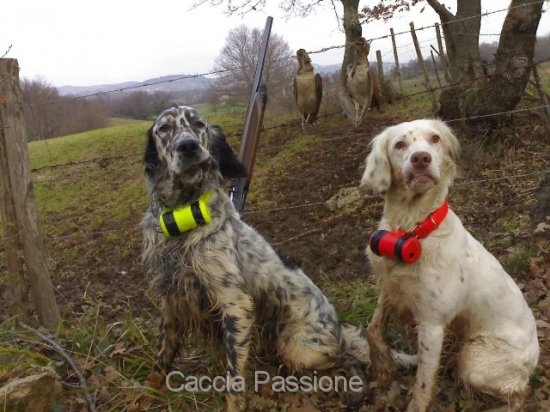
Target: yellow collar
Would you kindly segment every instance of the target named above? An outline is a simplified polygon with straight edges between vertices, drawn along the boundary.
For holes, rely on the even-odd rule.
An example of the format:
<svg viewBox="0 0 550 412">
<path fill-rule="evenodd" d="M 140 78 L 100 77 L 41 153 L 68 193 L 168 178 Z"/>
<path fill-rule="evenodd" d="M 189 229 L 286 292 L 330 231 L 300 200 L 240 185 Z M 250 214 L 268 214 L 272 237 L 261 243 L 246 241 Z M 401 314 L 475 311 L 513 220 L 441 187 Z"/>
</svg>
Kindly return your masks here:
<svg viewBox="0 0 550 412">
<path fill-rule="evenodd" d="M 212 191 L 208 191 L 200 195 L 197 201 L 178 206 L 174 209 L 165 211 L 160 215 L 159 220 L 161 228 L 166 237 L 170 237 L 177 236 L 188 231 L 210 223 L 212 219 L 208 205 L 208 201 L 212 198 Z"/>
</svg>

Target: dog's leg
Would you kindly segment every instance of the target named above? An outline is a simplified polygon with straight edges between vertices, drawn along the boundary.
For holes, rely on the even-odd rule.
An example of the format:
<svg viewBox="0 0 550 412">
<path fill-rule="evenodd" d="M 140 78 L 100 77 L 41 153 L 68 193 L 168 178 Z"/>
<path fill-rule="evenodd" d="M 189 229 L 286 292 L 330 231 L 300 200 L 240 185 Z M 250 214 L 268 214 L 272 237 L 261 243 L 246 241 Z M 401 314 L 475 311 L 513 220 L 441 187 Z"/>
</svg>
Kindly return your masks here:
<svg viewBox="0 0 550 412">
<path fill-rule="evenodd" d="M 149 377 L 149 384 L 157 389 L 163 387 L 165 383 L 165 379 L 173 363 L 175 357 L 180 347 L 180 342 L 183 336 L 181 324 L 175 315 L 169 309 L 169 304 L 164 300 L 162 304 L 163 309 L 159 336 L 159 347 L 156 362 Z"/>
<path fill-rule="evenodd" d="M 246 405 L 246 398 L 244 393 L 239 393 L 235 392 L 232 384 L 237 376 L 245 380 L 246 366 L 248 361 L 249 355 L 253 322 L 254 322 L 253 301 L 251 297 L 243 293 L 242 289 L 235 289 L 229 288 L 224 290 L 220 298 L 227 301 L 221 302 L 222 312 L 223 338 L 227 355 L 227 372 L 230 378 L 226 400 L 228 412 L 241 411 L 245 409 Z"/>
<path fill-rule="evenodd" d="M 366 330 L 366 335 L 370 350 L 370 354 L 374 373 L 378 380 L 379 386 L 388 387 L 396 371 L 396 367 L 392 359 L 388 345 L 384 342 L 382 330 L 385 316 L 386 305 L 382 292 L 379 297 L 376 310 Z"/>
<path fill-rule="evenodd" d="M 478 340 L 474 339 L 464 345 L 459 358 L 459 373 L 465 384 L 486 393 L 499 397 L 508 404 L 508 411 L 520 411 L 529 390 L 530 369 L 524 362 L 528 348 L 515 348 L 502 341 L 485 337 Z"/>
<path fill-rule="evenodd" d="M 407 409 L 408 412 L 421 412 L 426 411 L 431 400 L 437 374 L 439 367 L 444 335 L 444 325 L 423 324 L 418 325 L 418 365 L 415 384 L 413 388 L 412 398 Z"/>
</svg>

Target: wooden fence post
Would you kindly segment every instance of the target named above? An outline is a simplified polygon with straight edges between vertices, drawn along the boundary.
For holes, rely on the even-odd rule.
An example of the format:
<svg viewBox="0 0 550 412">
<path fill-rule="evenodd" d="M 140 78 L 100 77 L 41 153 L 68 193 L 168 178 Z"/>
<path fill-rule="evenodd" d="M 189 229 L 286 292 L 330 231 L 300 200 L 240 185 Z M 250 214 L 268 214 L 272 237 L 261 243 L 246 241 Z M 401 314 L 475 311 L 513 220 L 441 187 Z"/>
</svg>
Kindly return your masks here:
<svg viewBox="0 0 550 412">
<path fill-rule="evenodd" d="M 384 77 L 384 71 L 382 58 L 380 49 L 379 51 L 378 49 L 376 52 L 377 65 L 378 75 L 380 80 L 382 81 Z"/>
<path fill-rule="evenodd" d="M 436 61 L 434 55 L 433 50 L 430 50 L 434 71 L 439 88 L 443 87 L 442 86 L 441 80 L 439 74 Z"/>
<path fill-rule="evenodd" d="M 28 302 L 28 284 L 25 279 L 24 272 L 23 249 L 21 245 L 17 224 L 16 211 L 13 199 L 10 178 L 7 172 L 9 170 L 4 135 L 0 129 L 0 214 L 3 230 L 3 239 L 4 253 L 6 258 L 7 280 L 8 302 L 9 309 L 11 314 L 24 321 L 28 320 L 29 311 Z M 4 126 L 0 117 L 0 128 L 9 127 L 9 125 Z"/>
<path fill-rule="evenodd" d="M 440 31 L 439 23 L 436 22 L 434 26 L 435 26 L 437 41 L 438 45 L 439 55 L 442 65 L 444 77 L 447 84 L 451 83 L 450 82 L 449 67 L 446 55 L 444 51 L 442 39 Z"/>
<path fill-rule="evenodd" d="M 396 72 L 398 79 L 400 95 L 403 96 L 404 92 L 403 87 L 402 75 L 399 62 L 396 44 L 395 36 L 393 28 L 390 28 L 390 31 L 392 40 L 394 59 L 396 67 Z"/>
<path fill-rule="evenodd" d="M 432 108 L 435 113 L 438 109 L 438 106 L 433 89 L 431 85 L 429 77 L 421 51 L 417 37 L 415 32 L 414 23 L 410 22 L 411 33 L 413 40 L 419 63 L 422 68 L 424 74 L 426 87 L 428 89 L 432 103 Z"/>
<path fill-rule="evenodd" d="M 21 106 L 22 94 L 19 79 L 19 67 L 16 59 L 1 58 L 0 63 L 0 139 L 7 164 L 1 163 L 3 167 L 7 166 L 7 170 L 1 170 L 2 174 L 8 176 L 8 180 L 3 177 L 2 181 L 9 181 L 9 187 L 3 189 L 2 194 L 11 192 L 15 212 L 16 222 L 7 221 L 7 216 L 2 215 L 3 223 L 5 228 L 16 224 L 19 238 L 23 247 L 23 253 L 29 284 L 39 321 L 44 326 L 51 330 L 55 329 L 59 325 L 60 318 L 46 261 L 46 255 L 38 221 L 38 212 L 36 206 L 29 161 L 27 135 Z"/>
</svg>

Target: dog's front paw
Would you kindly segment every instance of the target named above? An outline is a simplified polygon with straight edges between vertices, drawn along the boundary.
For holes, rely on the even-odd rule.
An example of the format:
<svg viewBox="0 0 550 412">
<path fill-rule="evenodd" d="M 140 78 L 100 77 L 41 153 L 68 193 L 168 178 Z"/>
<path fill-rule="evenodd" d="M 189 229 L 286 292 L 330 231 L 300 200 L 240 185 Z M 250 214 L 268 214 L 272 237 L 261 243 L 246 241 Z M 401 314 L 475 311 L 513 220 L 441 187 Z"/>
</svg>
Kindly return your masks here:
<svg viewBox="0 0 550 412">
<path fill-rule="evenodd" d="M 247 402 L 245 395 L 243 394 L 228 393 L 226 396 L 226 406 L 227 412 L 240 412 L 246 410 Z"/>
<path fill-rule="evenodd" d="M 419 405 L 413 400 L 412 399 L 407 408 L 407 412 L 422 412 L 426 411 L 426 410 L 425 406 L 424 408 Z"/>
<path fill-rule="evenodd" d="M 407 412 L 423 412 L 427 411 L 429 402 L 429 399 L 427 399 L 421 395 L 420 395 L 413 390 L 413 396 L 407 407 Z"/>
</svg>

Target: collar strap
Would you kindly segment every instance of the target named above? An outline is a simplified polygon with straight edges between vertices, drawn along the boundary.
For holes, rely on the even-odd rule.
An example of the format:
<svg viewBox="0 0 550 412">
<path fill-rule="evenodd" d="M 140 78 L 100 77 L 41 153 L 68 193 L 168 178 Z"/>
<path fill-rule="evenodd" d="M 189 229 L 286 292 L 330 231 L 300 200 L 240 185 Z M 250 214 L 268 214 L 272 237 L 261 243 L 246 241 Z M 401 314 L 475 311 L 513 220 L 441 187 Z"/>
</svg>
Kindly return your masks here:
<svg viewBox="0 0 550 412">
<path fill-rule="evenodd" d="M 178 206 L 174 209 L 170 210 L 166 210 L 160 215 L 159 220 L 160 226 L 166 237 L 170 237 L 177 236 L 188 231 L 210 223 L 212 220 L 208 203 L 212 195 L 211 190 L 202 194 L 196 201 Z"/>
<path fill-rule="evenodd" d="M 445 199 L 440 207 L 434 211 L 423 221 L 418 224 L 411 232 L 413 235 L 419 239 L 425 238 L 433 232 L 443 221 L 447 215 L 449 208 L 447 200 Z"/>
</svg>

